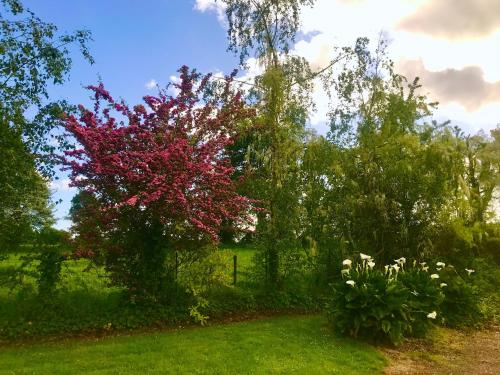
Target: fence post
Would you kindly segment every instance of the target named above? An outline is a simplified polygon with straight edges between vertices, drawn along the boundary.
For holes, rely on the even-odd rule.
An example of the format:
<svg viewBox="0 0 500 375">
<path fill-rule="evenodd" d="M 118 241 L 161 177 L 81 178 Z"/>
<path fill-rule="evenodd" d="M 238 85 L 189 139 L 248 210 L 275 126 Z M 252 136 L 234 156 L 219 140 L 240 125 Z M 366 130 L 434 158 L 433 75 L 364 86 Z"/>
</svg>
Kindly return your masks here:
<svg viewBox="0 0 500 375">
<path fill-rule="evenodd" d="M 237 279 L 237 255 L 234 255 L 233 260 L 233 268 L 234 266 L 233 275 L 233 285 L 236 285 Z"/>
<path fill-rule="evenodd" d="M 179 264 L 178 259 L 178 253 L 176 250 L 175 255 L 175 270 L 174 272 L 175 276 L 175 280 L 177 281 L 178 275 L 178 268 Z"/>
</svg>

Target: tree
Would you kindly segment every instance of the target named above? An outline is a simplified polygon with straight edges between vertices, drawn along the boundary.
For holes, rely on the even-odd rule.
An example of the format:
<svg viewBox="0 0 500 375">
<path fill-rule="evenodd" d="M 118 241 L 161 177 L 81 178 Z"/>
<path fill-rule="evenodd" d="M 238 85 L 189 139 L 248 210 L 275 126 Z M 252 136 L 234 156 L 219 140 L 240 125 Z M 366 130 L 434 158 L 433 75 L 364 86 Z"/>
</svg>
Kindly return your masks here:
<svg viewBox="0 0 500 375">
<path fill-rule="evenodd" d="M 229 50 L 239 54 L 241 64 L 245 67 L 245 60 L 253 54 L 264 69 L 264 73 L 256 78 L 251 91 L 251 99 L 258 111 L 259 135 L 249 148 L 252 162 L 259 159 L 261 170 L 258 174 L 259 198 L 264 202 L 268 213 L 259 216 L 259 231 L 264 247 L 264 262 L 268 281 L 271 286 L 279 286 L 283 269 L 279 259 L 287 252 L 294 251 L 299 247 L 300 215 L 300 181 L 299 166 L 306 134 L 305 125 L 310 110 L 313 106 L 310 95 L 313 85 L 313 79 L 330 70 L 335 60 L 319 71 L 313 72 L 305 59 L 292 55 L 290 51 L 300 24 L 300 10 L 304 7 L 313 5 L 314 0 L 221 0 L 226 6 L 226 13 L 229 26 L 228 30 Z M 247 166 L 252 169 L 252 163 Z"/>
<path fill-rule="evenodd" d="M 176 251 L 185 256 L 198 253 L 200 248 L 217 240 L 222 220 L 244 221 L 251 208 L 251 202 L 236 192 L 231 177 L 234 171 L 227 154 L 227 146 L 233 142 L 235 125 L 239 122 L 248 120 L 254 113 L 245 107 L 240 94 L 230 90 L 232 77 L 227 77 L 222 87 L 217 88 L 209 82 L 210 76 L 203 77 L 183 66 L 179 71 L 181 83 L 173 85 L 180 93 L 174 97 L 162 90 L 157 97 L 144 96 L 145 105 L 137 105 L 131 110 L 124 102 L 116 103 L 102 85 L 89 87 L 95 94 L 94 112 L 81 107 L 81 117 L 69 116 L 66 120 L 66 129 L 82 147 L 67 152 L 63 162 L 71 169 L 72 184 L 82 190 L 80 208 L 76 207 L 74 218 L 81 219 L 90 216 L 94 222 L 94 231 L 82 232 L 92 235 L 86 242 L 87 247 L 104 256 L 106 266 L 115 284 L 126 287 L 130 292 L 156 298 L 171 298 L 170 289 L 174 283 L 174 270 L 171 262 Z M 84 209 L 85 215 L 77 215 L 78 209 Z M 113 117 L 110 111 L 115 111 L 119 117 Z"/>
<path fill-rule="evenodd" d="M 49 198 L 49 193 L 46 181 L 36 170 L 33 158 L 21 140 L 20 136 L 7 126 L 4 122 L 0 122 L 0 247 L 0 251 L 15 251 L 21 244 L 26 243 L 33 239 L 34 232 L 53 222 L 50 208 L 48 204 Z"/>
<path fill-rule="evenodd" d="M 500 136 L 500 131 L 498 128 L 491 131 L 492 138 L 489 138 L 483 134 L 478 134 L 474 136 L 469 136 L 464 139 L 463 155 L 465 164 L 464 172 L 461 178 L 462 186 L 462 190 L 465 199 L 470 209 L 470 214 L 465 217 L 467 225 L 484 224 L 488 218 L 487 216 L 490 204 L 493 198 L 495 190 L 500 183 L 499 179 L 500 169 L 500 154 L 499 150 Z"/>
<path fill-rule="evenodd" d="M 92 39 L 88 30 L 78 30 L 71 34 L 58 34 L 56 25 L 44 22 L 23 6 L 20 0 L 2 0 L 2 9 L 0 13 L 0 115 L 3 122 L 20 134 L 27 147 L 34 155 L 39 168 L 44 172 L 50 173 L 50 164 L 55 148 L 46 136 L 57 126 L 61 113 L 72 109 L 66 101 L 50 102 L 47 89 L 50 84 L 60 85 L 64 83 L 71 68 L 72 61 L 69 55 L 69 47 L 76 43 L 86 60 L 93 64 L 93 60 L 86 45 Z M 25 115 L 28 109 L 35 115 L 32 119 Z M 54 134 L 57 141 L 64 142 L 63 138 Z"/>
<path fill-rule="evenodd" d="M 0 4 L 0 249 L 12 249 L 23 242 L 28 242 L 33 231 L 51 223 L 47 179 L 41 176 L 48 177 L 52 175 L 53 154 L 55 149 L 54 143 L 49 142 L 49 134 L 57 126 L 62 109 L 71 110 L 70 106 L 65 102 L 50 102 L 47 89 L 50 84 L 61 84 L 65 81 L 71 66 L 68 47 L 73 44 L 78 44 L 85 58 L 93 62 L 86 45 L 90 38 L 90 32 L 83 30 L 70 34 L 57 35 L 57 26 L 42 21 L 30 11 L 24 8 L 20 0 L 2 0 Z M 52 133 L 61 145 L 65 143 L 64 138 Z"/>
<path fill-rule="evenodd" d="M 430 115 L 433 104 L 417 93 L 419 86 L 418 79 L 408 84 L 405 78 L 394 73 L 392 62 L 385 57 L 384 46 L 381 42 L 374 55 L 368 50 L 368 40 L 360 39 L 357 44 L 354 64 L 348 65 L 340 75 L 335 85 L 340 103 L 332 112 L 332 128 L 329 136 L 331 141 L 341 149 L 341 168 L 329 176 L 328 182 L 331 187 L 332 221 L 336 227 L 342 244 L 347 244 L 347 252 L 360 251 L 376 255 L 386 261 L 401 256 L 424 256 L 428 249 L 428 241 L 450 202 L 456 182 L 456 177 L 462 166 L 462 161 L 451 133 L 446 127 L 424 121 Z"/>
</svg>

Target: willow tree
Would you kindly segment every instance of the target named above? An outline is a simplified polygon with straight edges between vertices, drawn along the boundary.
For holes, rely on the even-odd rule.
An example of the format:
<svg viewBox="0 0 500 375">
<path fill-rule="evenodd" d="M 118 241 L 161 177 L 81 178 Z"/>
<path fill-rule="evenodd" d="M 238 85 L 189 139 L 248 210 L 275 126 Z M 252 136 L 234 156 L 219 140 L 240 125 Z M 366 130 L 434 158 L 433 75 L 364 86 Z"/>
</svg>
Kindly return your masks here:
<svg viewBox="0 0 500 375">
<path fill-rule="evenodd" d="M 368 40 L 359 39 L 355 49 L 354 61 L 350 61 L 335 82 L 336 94 L 340 100 L 332 111 L 330 139 L 342 152 L 341 168 L 329 175 L 332 197 L 326 200 L 335 216 L 332 220 L 346 252 L 361 251 L 376 255 L 385 262 L 400 256 L 428 256 L 432 249 L 428 242 L 443 219 L 456 185 L 456 176 L 462 169 L 463 162 L 450 129 L 444 124 L 438 124 L 430 117 L 435 104 L 419 93 L 420 84 L 418 79 L 410 81 L 394 72 L 393 63 L 387 57 L 382 39 L 374 53 L 370 50 Z"/>
<path fill-rule="evenodd" d="M 259 222 L 260 234 L 263 244 L 267 281 L 274 286 L 278 284 L 286 272 L 286 267 L 281 263 L 286 253 L 296 249 L 300 230 L 299 210 L 300 190 L 299 162 L 303 148 L 303 141 L 306 133 L 305 126 L 308 114 L 313 105 L 310 95 L 313 85 L 313 79 L 326 71 L 333 65 L 333 61 L 319 71 L 313 71 L 306 60 L 291 53 L 300 24 L 300 12 L 303 7 L 313 6 L 315 0 L 220 0 L 225 6 L 228 23 L 229 50 L 239 55 L 241 65 L 245 67 L 248 58 L 255 57 L 262 68 L 263 73 L 257 76 L 252 84 L 251 95 L 259 114 L 259 134 L 249 148 L 249 153 L 259 167 L 259 197 L 266 205 L 267 213 L 260 216 Z"/>
</svg>

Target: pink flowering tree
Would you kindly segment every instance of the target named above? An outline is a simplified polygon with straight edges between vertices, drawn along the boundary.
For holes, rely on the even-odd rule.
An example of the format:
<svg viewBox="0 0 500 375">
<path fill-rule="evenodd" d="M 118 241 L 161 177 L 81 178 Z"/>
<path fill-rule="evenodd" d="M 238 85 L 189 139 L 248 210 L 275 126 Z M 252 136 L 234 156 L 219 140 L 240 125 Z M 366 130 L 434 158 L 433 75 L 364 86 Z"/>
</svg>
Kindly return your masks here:
<svg viewBox="0 0 500 375">
<path fill-rule="evenodd" d="M 211 80 L 210 75 L 204 77 L 184 66 L 179 70 L 181 82 L 159 92 L 158 96 L 144 96 L 144 104 L 131 108 L 124 103 L 115 101 L 102 85 L 89 87 L 96 97 L 93 111 L 80 106 L 81 117 L 69 116 L 65 121 L 66 131 L 78 141 L 78 146 L 64 155 L 64 163 L 71 172 L 72 184 L 79 188 L 83 203 L 72 212 L 75 228 L 80 235 L 80 245 L 94 252 L 104 263 L 115 285 L 123 286 L 132 293 L 155 297 L 168 296 L 174 282 L 173 253 L 196 254 L 200 248 L 217 241 L 221 225 L 224 220 L 245 221 L 252 208 L 252 202 L 237 193 L 232 178 L 234 172 L 227 150 L 234 140 L 237 124 L 250 119 L 254 113 L 245 106 L 240 94 L 231 90 L 233 75 L 222 81 Z"/>
</svg>

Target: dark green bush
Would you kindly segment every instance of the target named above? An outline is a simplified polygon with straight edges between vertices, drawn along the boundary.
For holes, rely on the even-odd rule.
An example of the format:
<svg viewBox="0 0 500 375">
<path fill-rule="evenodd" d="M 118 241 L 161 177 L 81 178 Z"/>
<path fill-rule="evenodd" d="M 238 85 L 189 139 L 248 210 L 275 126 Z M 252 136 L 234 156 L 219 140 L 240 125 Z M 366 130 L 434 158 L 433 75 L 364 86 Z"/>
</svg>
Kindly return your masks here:
<svg viewBox="0 0 500 375">
<path fill-rule="evenodd" d="M 338 332 L 356 337 L 361 336 L 376 340 L 389 341 L 395 344 L 401 343 L 406 335 L 423 335 L 431 326 L 430 322 L 439 316 L 439 306 L 443 300 L 443 295 L 439 283 L 436 278 L 431 277 L 424 266 L 407 267 L 405 258 L 398 259 L 395 264 L 385 267 L 385 271 L 376 268 L 372 258 L 361 254 L 362 260 L 351 267 L 349 259 L 344 261 L 346 267 L 342 272 L 343 276 L 342 280 L 333 284 L 333 295 L 328 308 L 329 319 L 333 326 Z"/>
</svg>

